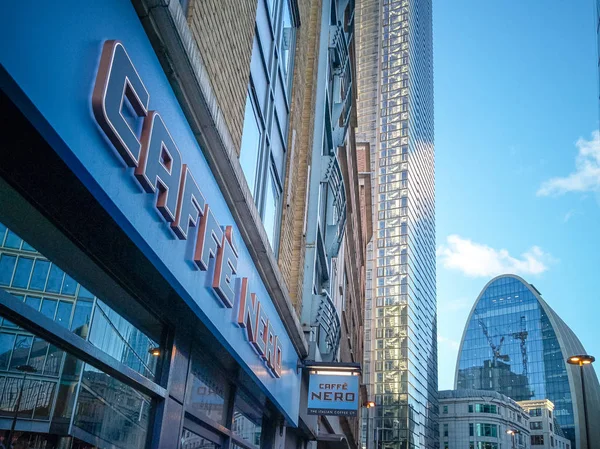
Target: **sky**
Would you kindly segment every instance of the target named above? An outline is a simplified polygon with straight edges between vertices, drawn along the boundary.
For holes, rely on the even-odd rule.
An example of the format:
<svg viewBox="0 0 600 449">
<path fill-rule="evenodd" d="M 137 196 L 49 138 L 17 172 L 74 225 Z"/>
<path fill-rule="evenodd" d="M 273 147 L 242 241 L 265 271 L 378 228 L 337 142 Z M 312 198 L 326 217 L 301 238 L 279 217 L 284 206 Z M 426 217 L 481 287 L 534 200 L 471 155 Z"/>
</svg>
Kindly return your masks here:
<svg viewBox="0 0 600 449">
<path fill-rule="evenodd" d="M 600 158 L 598 80 L 594 0 L 433 0 L 435 105 L 437 272 L 439 390 L 453 388 L 458 348 L 470 310 L 485 284 L 496 275 L 510 273 L 521 275 L 538 289 L 546 301 L 573 330 L 589 353 L 600 359 L 600 187 Z"/>
</svg>

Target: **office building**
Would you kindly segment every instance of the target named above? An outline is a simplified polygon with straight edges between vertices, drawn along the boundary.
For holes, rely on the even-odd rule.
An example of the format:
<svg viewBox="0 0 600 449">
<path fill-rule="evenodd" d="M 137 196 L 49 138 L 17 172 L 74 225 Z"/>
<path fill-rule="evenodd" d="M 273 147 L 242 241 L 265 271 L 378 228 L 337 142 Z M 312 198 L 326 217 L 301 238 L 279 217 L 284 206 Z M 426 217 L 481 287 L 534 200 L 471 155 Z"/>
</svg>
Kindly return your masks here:
<svg viewBox="0 0 600 449">
<path fill-rule="evenodd" d="M 545 301 L 537 289 L 516 275 L 502 275 L 490 281 L 480 294 L 471 312 L 461 341 L 457 363 L 455 383 L 456 389 L 471 389 L 497 391 L 517 401 L 540 400 L 549 399 L 554 405 L 554 415 L 565 436 L 571 441 L 572 448 L 586 448 L 581 442 L 585 435 L 585 425 L 580 373 L 579 368 L 566 364 L 567 357 L 579 354 L 585 354 L 585 350 L 573 332 Z M 583 370 L 585 378 L 585 388 L 590 423 L 600 422 L 600 388 L 593 366 L 586 366 Z M 591 441 L 600 441 L 600 429 L 593 425 L 590 429 Z"/>
<path fill-rule="evenodd" d="M 369 156 L 355 138 L 356 116 L 353 1 L 240 0 L 200 1 L 111 0 L 84 3 L 68 0 L 60 3 L 14 2 L 0 7 L 0 119 L 4 124 L 0 171 L 0 447 L 19 449 L 188 449 L 306 447 L 357 449 L 360 422 L 352 416 L 322 416 L 307 414 L 308 369 L 302 367 L 322 361 L 360 366 L 363 355 L 363 323 L 366 244 L 372 234 Z M 355 396 L 367 397 L 358 387 Z"/>
<path fill-rule="evenodd" d="M 374 237 L 370 245 L 367 280 L 370 291 L 367 295 L 365 377 L 370 396 L 377 404 L 363 421 L 363 434 L 369 449 L 376 439 L 385 448 L 435 448 L 438 440 L 437 415 L 436 270 L 435 242 L 432 11 L 431 0 L 362 0 L 357 3 L 358 139 L 369 144 L 373 171 L 373 221 Z"/>
<path fill-rule="evenodd" d="M 529 414 L 513 400 L 506 396 L 492 391 L 466 390 L 448 390 L 439 392 L 439 401 L 440 411 L 439 420 L 441 449 L 465 448 L 474 449 L 529 449 L 530 432 L 528 423 L 530 419 Z"/>
<path fill-rule="evenodd" d="M 554 405 L 551 401 L 547 400 L 541 400 L 519 401 L 518 404 L 529 414 L 530 418 L 529 422 L 531 449 L 549 449 L 553 448 L 564 449 L 570 449 L 572 443 L 565 436 L 559 424 L 554 413 Z"/>
</svg>

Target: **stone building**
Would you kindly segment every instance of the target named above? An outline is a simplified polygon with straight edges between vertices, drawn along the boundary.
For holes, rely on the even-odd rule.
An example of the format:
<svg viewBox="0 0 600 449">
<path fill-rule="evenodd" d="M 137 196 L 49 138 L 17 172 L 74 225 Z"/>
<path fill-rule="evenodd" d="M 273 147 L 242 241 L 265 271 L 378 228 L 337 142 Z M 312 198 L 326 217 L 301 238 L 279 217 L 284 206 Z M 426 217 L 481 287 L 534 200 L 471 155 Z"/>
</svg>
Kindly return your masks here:
<svg viewBox="0 0 600 449">
<path fill-rule="evenodd" d="M 567 449 L 571 449 L 571 443 L 565 436 L 554 414 L 554 405 L 551 401 L 547 400 L 539 400 L 519 401 L 518 403 L 530 416 L 529 424 L 531 444 L 532 449 L 548 449 L 552 448 Z"/>
<path fill-rule="evenodd" d="M 476 449 L 526 449 L 530 448 L 529 439 L 529 414 L 524 410 L 513 400 L 501 394 L 495 392 L 475 390 L 447 390 L 439 392 L 440 410 L 440 448 L 445 449 L 463 448 Z"/>
</svg>

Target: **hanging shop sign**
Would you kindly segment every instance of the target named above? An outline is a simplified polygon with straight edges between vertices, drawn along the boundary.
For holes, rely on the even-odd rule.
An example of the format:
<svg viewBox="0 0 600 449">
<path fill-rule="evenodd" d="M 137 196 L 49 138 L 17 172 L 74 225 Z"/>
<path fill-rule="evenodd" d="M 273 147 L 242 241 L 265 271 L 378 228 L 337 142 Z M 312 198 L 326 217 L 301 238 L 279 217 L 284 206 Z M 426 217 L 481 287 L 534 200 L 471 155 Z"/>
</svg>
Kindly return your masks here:
<svg viewBox="0 0 600 449">
<path fill-rule="evenodd" d="M 357 416 L 359 404 L 359 383 L 360 378 L 358 375 L 349 373 L 329 374 L 326 372 L 316 372 L 310 374 L 308 394 L 308 407 L 307 414 L 313 415 Z"/>
</svg>

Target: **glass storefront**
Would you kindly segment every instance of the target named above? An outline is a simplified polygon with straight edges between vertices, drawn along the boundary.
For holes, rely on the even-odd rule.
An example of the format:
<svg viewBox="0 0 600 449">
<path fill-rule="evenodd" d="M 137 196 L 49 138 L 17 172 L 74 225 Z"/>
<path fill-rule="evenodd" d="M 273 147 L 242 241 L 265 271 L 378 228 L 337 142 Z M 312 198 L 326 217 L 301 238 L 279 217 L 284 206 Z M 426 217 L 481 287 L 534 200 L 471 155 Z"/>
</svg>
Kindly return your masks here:
<svg viewBox="0 0 600 449">
<path fill-rule="evenodd" d="M 62 350 L 33 333 L 0 316 L 0 440 L 5 447 L 36 449 L 84 449 L 111 447 L 126 449 L 145 448 L 152 407 L 151 398 L 69 353 Z M 10 229 L 0 223 L 0 288 L 39 313 L 92 344 L 121 363 L 151 380 L 155 378 L 158 358 L 148 351 L 160 345 L 161 335 L 148 335 L 138 328 L 62 270 Z M 16 416 L 16 429 L 11 436 L 10 429 Z M 10 438 L 12 446 L 7 444 Z"/>
<path fill-rule="evenodd" d="M 229 439 L 229 447 L 245 449 L 252 449 L 262 447 L 264 442 L 262 429 L 264 420 L 267 427 L 272 428 L 271 421 L 254 396 L 245 388 L 237 383 L 234 376 L 212 358 L 204 351 L 197 348 L 192 355 L 191 370 L 186 399 L 186 421 L 187 427 L 182 437 L 181 449 L 196 448 L 218 448 Z"/>
</svg>

